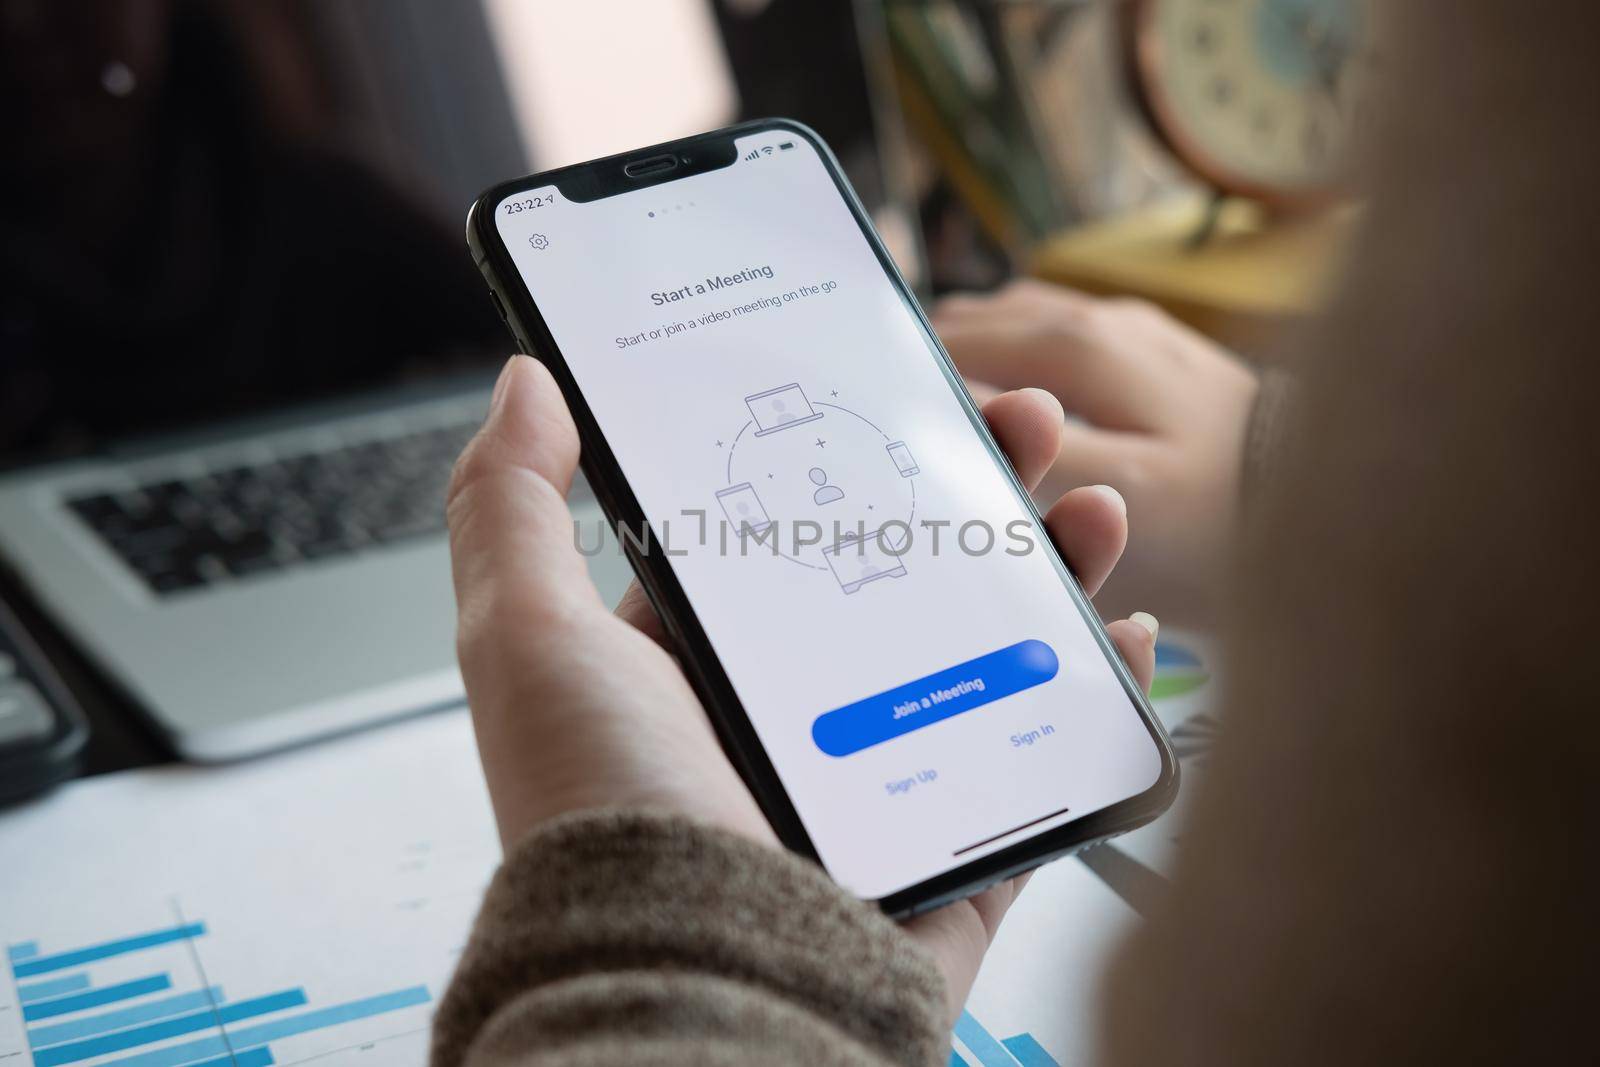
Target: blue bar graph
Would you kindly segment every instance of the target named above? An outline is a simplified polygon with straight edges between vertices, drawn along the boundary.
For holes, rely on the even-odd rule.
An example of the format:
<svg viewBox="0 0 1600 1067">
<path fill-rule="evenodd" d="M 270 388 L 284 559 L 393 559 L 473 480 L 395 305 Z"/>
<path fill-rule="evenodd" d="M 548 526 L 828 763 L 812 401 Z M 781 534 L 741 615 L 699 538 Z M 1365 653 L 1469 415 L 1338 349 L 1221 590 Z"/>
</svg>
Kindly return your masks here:
<svg viewBox="0 0 1600 1067">
<path fill-rule="evenodd" d="M 954 1034 L 978 1060 L 982 1067 L 1060 1067 L 1059 1063 L 1047 1052 L 1031 1034 L 1023 1033 L 1001 1040 L 994 1037 L 969 1011 L 963 1010 L 954 1028 Z M 952 1052 L 951 1067 L 969 1067 L 958 1053 Z"/>
<path fill-rule="evenodd" d="M 1012 1037 L 1003 1039 L 1002 1043 L 1023 1067 L 1060 1067 L 1059 1063 L 1045 1050 L 1031 1034 L 1025 1033 Z"/>
<path fill-rule="evenodd" d="M 58 1024 L 29 1028 L 28 1035 L 31 1048 L 38 1048 L 105 1033 L 146 1022 L 213 1007 L 224 1001 L 221 987 L 212 986 L 207 989 L 178 995 Z"/>
<path fill-rule="evenodd" d="M 258 1047 L 191 1064 L 190 1067 L 270 1067 L 275 1062 L 271 1053 L 266 1047 Z"/>
<path fill-rule="evenodd" d="M 208 1056 L 226 1056 L 231 1045 L 248 1047 L 310 1031 L 429 1002 L 431 996 L 423 985 L 400 990 L 305 1013 L 301 1015 L 230 1031 L 226 1040 L 220 1036 L 204 1038 L 105 1063 L 100 1067 L 178 1067 Z"/>
<path fill-rule="evenodd" d="M 19 979 L 78 966 L 82 964 L 202 935 L 206 932 L 203 922 L 182 925 L 47 956 L 37 956 L 18 961 L 13 957 L 13 973 Z"/>
<path fill-rule="evenodd" d="M 30 984 L 18 986 L 18 993 L 21 1003 L 25 1004 L 89 988 L 90 980 L 88 974 L 76 974 Z"/>
<path fill-rule="evenodd" d="M 191 971 L 173 960 L 174 971 L 130 979 L 114 971 L 115 984 L 96 986 L 109 976 L 90 964 L 164 946 L 180 946 L 192 953 L 200 948 L 181 944 L 208 932 L 204 922 L 181 922 L 177 925 L 43 955 L 36 940 L 8 945 L 8 959 L 14 979 L 47 976 L 37 980 L 16 982 L 34 1067 L 59 1067 L 91 1061 L 109 1067 L 106 1058 L 122 1054 L 113 1064 L 127 1067 L 270 1067 L 276 1062 L 270 1042 L 431 1003 L 428 987 L 418 985 L 315 1009 L 303 988 L 296 987 L 229 1003 L 220 986 L 174 988 L 173 973 L 181 980 Z M 372 1027 L 367 1026 L 359 1039 L 372 1040 Z M 417 1024 L 408 1020 L 404 1030 L 412 1032 Z M 197 958 L 194 971 L 204 974 Z"/>
<path fill-rule="evenodd" d="M 170 977 L 164 973 L 134 980 L 81 993 L 28 1004 L 23 1007 L 24 1020 L 30 1022 L 100 1006 L 170 988 Z"/>
<path fill-rule="evenodd" d="M 955 1036 L 963 1042 L 983 1067 L 1016 1067 L 1016 1061 L 1003 1045 L 986 1030 L 968 1010 L 963 1010 L 954 1027 Z"/>
<path fill-rule="evenodd" d="M 307 1001 L 303 990 L 295 989 L 222 1006 L 218 1008 L 167 1019 L 74 1042 L 41 1049 L 35 1053 L 35 1067 L 56 1067 L 189 1033 L 216 1028 L 223 1024 L 304 1005 Z"/>
</svg>

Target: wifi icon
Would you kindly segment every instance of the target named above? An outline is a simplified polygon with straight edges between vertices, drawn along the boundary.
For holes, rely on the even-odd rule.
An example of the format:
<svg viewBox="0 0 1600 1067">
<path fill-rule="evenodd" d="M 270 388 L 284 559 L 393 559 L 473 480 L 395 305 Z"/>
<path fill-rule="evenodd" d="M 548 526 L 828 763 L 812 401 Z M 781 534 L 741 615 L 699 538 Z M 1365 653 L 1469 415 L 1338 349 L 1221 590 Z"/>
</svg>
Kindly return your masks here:
<svg viewBox="0 0 1600 1067">
<path fill-rule="evenodd" d="M 745 161 L 752 161 L 760 158 L 760 154 L 758 150 L 753 150 L 743 157 Z"/>
<path fill-rule="evenodd" d="M 774 149 L 771 145 L 767 146 L 763 146 L 761 149 L 762 153 L 769 156 L 773 153 Z"/>
</svg>

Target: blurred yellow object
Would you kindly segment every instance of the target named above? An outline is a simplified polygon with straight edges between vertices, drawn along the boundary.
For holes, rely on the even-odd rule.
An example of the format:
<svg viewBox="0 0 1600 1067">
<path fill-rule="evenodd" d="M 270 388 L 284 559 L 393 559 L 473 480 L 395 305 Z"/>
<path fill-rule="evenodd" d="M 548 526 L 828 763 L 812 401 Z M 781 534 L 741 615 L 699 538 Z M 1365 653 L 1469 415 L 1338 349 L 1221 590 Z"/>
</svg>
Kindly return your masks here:
<svg viewBox="0 0 1600 1067">
<path fill-rule="evenodd" d="M 1103 295 L 1125 295 L 1146 298 L 1203 332 L 1252 356 L 1268 355 L 1274 335 L 1320 309 L 1329 296 L 1360 210 L 1351 204 L 1307 216 L 1272 216 L 1255 203 L 1235 200 L 1224 202 L 1209 237 L 1197 244 L 1193 238 L 1203 228 L 1210 205 L 1204 196 L 1173 199 L 1066 231 L 1039 244 L 1032 257 L 1031 271 L 1042 279 Z"/>
</svg>

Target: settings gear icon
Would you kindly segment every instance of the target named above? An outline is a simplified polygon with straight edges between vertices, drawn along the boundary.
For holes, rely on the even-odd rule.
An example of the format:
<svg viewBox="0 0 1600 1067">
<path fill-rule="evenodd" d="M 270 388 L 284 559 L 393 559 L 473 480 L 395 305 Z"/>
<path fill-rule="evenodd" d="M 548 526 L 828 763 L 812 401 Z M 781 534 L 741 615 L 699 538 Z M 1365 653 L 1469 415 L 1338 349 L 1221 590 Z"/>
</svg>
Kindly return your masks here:
<svg viewBox="0 0 1600 1067">
<path fill-rule="evenodd" d="M 543 250 L 549 247 L 549 241 L 547 237 L 540 233 L 534 233 L 529 238 L 529 243 L 535 250 Z"/>
</svg>

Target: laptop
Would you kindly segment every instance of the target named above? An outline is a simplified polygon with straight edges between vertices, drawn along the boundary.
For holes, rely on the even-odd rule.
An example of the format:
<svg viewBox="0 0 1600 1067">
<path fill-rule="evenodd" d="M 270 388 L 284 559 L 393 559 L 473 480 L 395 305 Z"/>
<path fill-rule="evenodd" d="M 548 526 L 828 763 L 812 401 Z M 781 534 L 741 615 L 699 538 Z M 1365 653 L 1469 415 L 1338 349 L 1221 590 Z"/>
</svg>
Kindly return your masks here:
<svg viewBox="0 0 1600 1067">
<path fill-rule="evenodd" d="M 652 139 L 625 123 L 646 121 L 665 135 L 771 112 L 810 115 L 837 146 L 887 232 L 908 234 L 908 270 L 921 254 L 910 214 L 880 147 L 852 3 L 780 0 L 757 10 L 714 8 L 715 20 L 663 26 L 707 39 L 680 52 L 685 76 L 723 80 L 706 93 L 653 94 L 661 72 L 582 52 L 572 41 L 611 40 L 608 33 L 552 39 L 513 6 L 419 8 L 397 21 L 385 7 L 333 16 L 253 5 L 171 5 L 108 29 L 72 5 L 46 5 L 23 32 L 0 41 L 0 76 L 21 106 L 0 111 L 0 122 L 27 149 L 0 162 L 0 189 L 14 208 L 0 232 L 0 558 L 89 658 L 139 707 L 180 755 L 203 762 L 236 759 L 462 700 L 442 499 L 454 459 L 483 416 L 494 376 L 512 347 L 449 211 L 524 163 L 545 166 Z M 356 142 L 403 144 L 401 165 L 374 168 L 298 129 L 349 101 Z M 597 63 L 639 84 L 626 109 L 583 110 L 553 77 L 590 87 Z M 838 55 L 829 82 L 775 76 L 801 30 Z M 606 547 L 586 561 L 603 596 L 618 600 L 632 573 L 608 531 Z M 587 554 L 603 515 L 581 478 L 569 498 Z M 764 398 L 779 420 L 778 403 L 815 415 L 797 386 Z M 291 64 L 268 48 L 316 40 Z M 33 64 L 35 53 L 71 61 Z"/>
<path fill-rule="evenodd" d="M 815 411 L 799 385 L 793 383 L 745 397 L 745 402 L 758 428 L 755 432 L 756 437 L 766 436 L 787 428 L 811 422 L 821 418 L 822 414 Z"/>
<path fill-rule="evenodd" d="M 291 68 L 256 81 L 249 6 L 177 5 L 142 11 L 109 42 L 71 6 L 51 7 L 0 48 L 19 90 L 2 117 L 21 145 L 0 167 L 0 188 L 14 207 L 0 231 L 0 559 L 93 663 L 145 713 L 178 754 L 198 761 L 231 760 L 462 700 L 454 649 L 455 610 L 442 505 L 453 462 L 485 413 L 494 375 L 514 347 L 466 250 L 456 213 L 401 170 L 313 136 L 300 136 L 277 108 Z M 603 551 L 589 560 L 601 591 L 615 601 L 632 575 L 622 555 Z M 601 511 L 580 483 L 571 500 L 589 545 Z M 102 80 L 59 76 L 58 68 L 100 70 L 107 53 L 120 57 Z M 29 65 L 29 49 L 61 60 Z"/>
<path fill-rule="evenodd" d="M 454 654 L 454 606 L 442 503 L 451 465 L 485 411 L 489 385 L 446 383 L 409 397 L 386 396 L 294 412 L 186 438 L 156 438 L 91 459 L 22 470 L 0 480 L 0 553 L 80 647 L 150 716 L 176 751 L 192 760 L 215 761 L 248 756 L 385 719 L 455 704 L 464 696 Z M 601 552 L 588 559 L 592 575 L 609 602 L 618 600 L 633 574 L 620 552 Z M 599 509 L 580 480 L 572 495 L 573 516 L 587 530 L 604 525 Z"/>
</svg>

